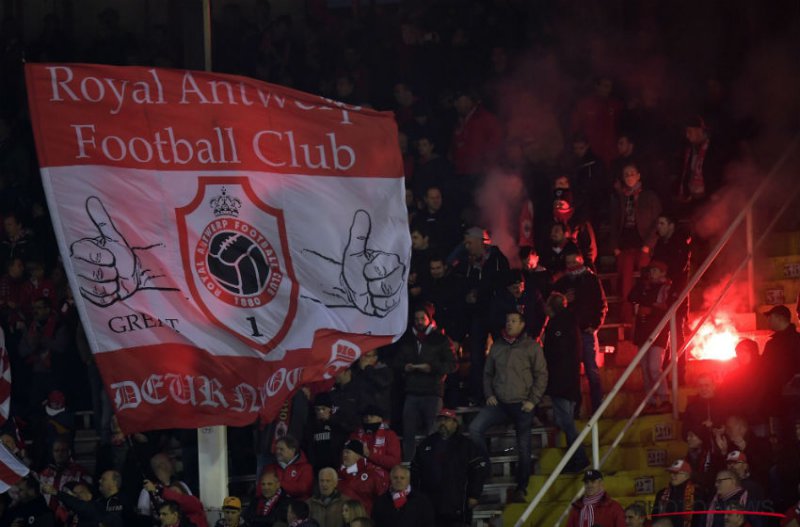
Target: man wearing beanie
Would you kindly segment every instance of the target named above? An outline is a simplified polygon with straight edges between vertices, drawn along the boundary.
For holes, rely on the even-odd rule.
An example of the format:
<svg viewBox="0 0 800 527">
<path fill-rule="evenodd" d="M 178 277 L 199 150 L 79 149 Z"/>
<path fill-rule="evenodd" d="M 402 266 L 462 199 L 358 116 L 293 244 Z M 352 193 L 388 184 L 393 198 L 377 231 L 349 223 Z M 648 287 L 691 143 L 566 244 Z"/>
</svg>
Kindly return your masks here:
<svg viewBox="0 0 800 527">
<path fill-rule="evenodd" d="M 592 527 L 599 524 L 605 527 L 625 527 L 625 515 L 622 506 L 607 494 L 604 487 L 603 474 L 599 471 L 590 469 L 585 472 L 583 480 L 585 491 L 583 497 L 572 503 L 568 520 L 567 527 Z"/>
<path fill-rule="evenodd" d="M 307 434 L 304 442 L 309 461 L 317 474 L 322 468 L 337 466 L 340 460 L 340 453 L 347 438 L 353 430 L 351 421 L 347 415 L 343 420 L 339 407 L 334 412 L 334 402 L 330 393 L 323 393 L 316 396 L 313 403 L 314 417 L 307 429 Z"/>
<path fill-rule="evenodd" d="M 670 481 L 668 486 L 657 493 L 652 514 L 661 514 L 676 513 L 676 516 L 665 516 L 676 527 L 700 527 L 703 523 L 702 515 L 680 514 L 696 511 L 702 511 L 706 502 L 706 496 L 701 487 L 692 480 L 692 467 L 685 459 L 678 459 L 666 470 L 670 475 Z"/>
<path fill-rule="evenodd" d="M 488 472 L 487 464 L 471 441 L 461 433 L 457 414 L 452 409 L 441 409 L 436 420 L 437 430 L 420 443 L 411 465 L 411 477 L 412 485 L 430 498 L 434 506 L 437 525 L 441 526 L 470 525 L 473 508 L 478 504 Z"/>
<path fill-rule="evenodd" d="M 396 364 L 404 380 L 405 400 L 403 410 L 403 461 L 410 461 L 414 455 L 416 433 L 420 432 L 426 435 L 432 431 L 436 416 L 442 406 L 443 384 L 445 377 L 455 369 L 455 360 L 450 339 L 438 328 L 434 319 L 434 306 L 429 303 L 423 303 L 416 306 L 413 313 L 414 323 L 401 342 Z"/>
<path fill-rule="evenodd" d="M 363 454 L 371 464 L 383 469 L 387 475 L 391 468 L 401 462 L 401 448 L 400 441 L 397 435 L 387 424 L 384 420 L 383 410 L 379 407 L 374 405 L 367 405 L 362 411 L 362 422 L 361 427 L 351 434 L 350 439 L 354 439 L 363 443 Z"/>
<path fill-rule="evenodd" d="M 338 471 L 339 481 L 339 490 L 343 495 L 360 501 L 369 513 L 372 508 L 373 500 L 385 492 L 388 487 L 388 473 L 379 467 L 367 462 L 365 455 L 364 446 L 360 441 L 350 440 L 345 444 L 342 454 L 342 463 Z"/>
</svg>

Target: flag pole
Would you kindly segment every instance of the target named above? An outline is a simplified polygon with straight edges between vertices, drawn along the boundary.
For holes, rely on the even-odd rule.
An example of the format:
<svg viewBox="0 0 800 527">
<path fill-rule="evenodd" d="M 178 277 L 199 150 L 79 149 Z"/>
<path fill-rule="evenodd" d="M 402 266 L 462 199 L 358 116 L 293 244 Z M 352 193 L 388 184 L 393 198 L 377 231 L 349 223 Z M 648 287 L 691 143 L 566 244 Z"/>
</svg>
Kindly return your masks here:
<svg viewBox="0 0 800 527">
<path fill-rule="evenodd" d="M 197 430 L 198 448 L 198 469 L 200 498 L 206 508 L 207 520 L 211 526 L 221 517 L 221 506 L 228 493 L 227 427 L 223 426 L 202 427 Z M 202 0 L 202 7 L 204 59 L 204 70 L 208 72 L 212 71 L 211 20 L 211 0 Z"/>
</svg>

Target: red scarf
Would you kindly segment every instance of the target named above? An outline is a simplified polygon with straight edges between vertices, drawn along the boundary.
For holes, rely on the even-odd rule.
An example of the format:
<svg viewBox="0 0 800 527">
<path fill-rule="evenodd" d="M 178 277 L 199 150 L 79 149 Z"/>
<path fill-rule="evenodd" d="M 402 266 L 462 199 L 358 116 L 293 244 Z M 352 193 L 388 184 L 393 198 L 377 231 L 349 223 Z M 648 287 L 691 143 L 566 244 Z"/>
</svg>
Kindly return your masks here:
<svg viewBox="0 0 800 527">
<path fill-rule="evenodd" d="M 687 481 L 684 491 L 683 502 L 684 505 L 683 512 L 689 512 L 693 510 L 695 491 L 695 484 L 691 481 Z M 668 485 L 661 497 L 661 512 L 667 512 L 667 507 L 670 501 L 670 498 L 672 486 Z M 694 516 L 690 515 L 685 515 L 683 521 L 683 527 L 690 527 Z"/>
<path fill-rule="evenodd" d="M 401 491 L 397 491 L 392 493 L 392 498 L 395 509 L 401 509 L 407 502 L 407 498 L 411 490 L 410 484 L 407 488 Z"/>
<path fill-rule="evenodd" d="M 370 453 L 374 453 L 378 451 L 384 452 L 388 444 L 387 437 L 387 429 L 385 423 L 381 423 L 377 430 L 373 433 L 363 428 L 359 428 L 356 433 L 356 438 L 366 444 L 370 448 Z"/>
<path fill-rule="evenodd" d="M 418 342 L 417 348 L 419 352 L 421 346 L 432 332 L 436 330 L 436 325 L 434 321 L 431 321 L 430 325 L 427 326 L 423 332 L 419 332 L 416 327 L 412 327 L 412 332 L 416 338 Z"/>
<path fill-rule="evenodd" d="M 273 510 L 276 506 L 278 501 L 283 494 L 282 488 L 279 488 L 275 494 L 270 498 L 264 501 L 262 506 L 258 509 L 258 516 L 264 517 L 269 515 Z"/>
</svg>

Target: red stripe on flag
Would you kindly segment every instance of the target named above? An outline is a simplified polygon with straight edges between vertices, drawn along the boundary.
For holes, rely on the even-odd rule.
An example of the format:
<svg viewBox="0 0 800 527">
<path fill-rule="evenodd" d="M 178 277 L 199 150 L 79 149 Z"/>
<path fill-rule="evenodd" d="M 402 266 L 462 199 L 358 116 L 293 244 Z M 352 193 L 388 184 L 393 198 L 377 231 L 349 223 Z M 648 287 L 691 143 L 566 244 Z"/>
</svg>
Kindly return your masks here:
<svg viewBox="0 0 800 527">
<path fill-rule="evenodd" d="M 0 493 L 4 493 L 12 486 L 28 475 L 29 469 L 20 461 L 0 442 Z"/>
</svg>

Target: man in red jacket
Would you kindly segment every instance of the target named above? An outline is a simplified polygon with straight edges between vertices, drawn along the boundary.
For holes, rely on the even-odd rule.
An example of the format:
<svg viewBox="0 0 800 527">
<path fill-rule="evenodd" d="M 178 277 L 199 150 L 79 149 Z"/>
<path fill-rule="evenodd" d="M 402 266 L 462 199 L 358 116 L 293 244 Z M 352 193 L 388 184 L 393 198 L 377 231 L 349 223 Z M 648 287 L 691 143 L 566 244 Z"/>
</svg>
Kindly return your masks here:
<svg viewBox="0 0 800 527">
<path fill-rule="evenodd" d="M 450 152 L 456 175 L 461 176 L 471 176 L 476 175 L 486 168 L 498 151 L 502 143 L 503 135 L 502 127 L 496 117 L 481 106 L 477 95 L 468 91 L 462 91 L 456 94 L 454 105 L 458 115 L 458 123 L 453 133 Z"/>
<path fill-rule="evenodd" d="M 293 437 L 287 435 L 276 442 L 275 453 L 277 463 L 268 466 L 264 471 L 273 471 L 278 475 L 282 488 L 290 498 L 300 500 L 305 500 L 311 497 L 313 489 L 314 472 L 304 453 L 300 450 L 298 441 Z"/>
<path fill-rule="evenodd" d="M 599 470 L 586 470 L 583 480 L 585 487 L 585 492 L 583 497 L 572 504 L 567 527 L 591 527 L 595 525 L 601 525 L 605 527 L 625 527 L 625 513 L 620 504 L 608 496 L 604 489 L 603 476 Z"/>
<path fill-rule="evenodd" d="M 372 505 L 374 499 L 386 492 L 389 486 L 389 474 L 379 467 L 367 462 L 365 458 L 364 446 L 360 441 L 350 440 L 346 444 L 342 453 L 342 464 L 338 472 L 339 480 L 339 489 L 343 496 L 359 500 L 364 506 L 367 512 L 371 513 Z"/>
<path fill-rule="evenodd" d="M 359 441 L 364 445 L 364 455 L 370 463 L 383 469 L 387 474 L 395 466 L 401 463 L 401 445 L 397 434 L 386 425 L 381 408 L 375 405 L 367 405 L 362 412 L 362 426 L 349 437 Z"/>
</svg>

